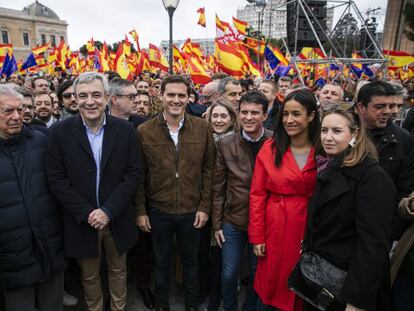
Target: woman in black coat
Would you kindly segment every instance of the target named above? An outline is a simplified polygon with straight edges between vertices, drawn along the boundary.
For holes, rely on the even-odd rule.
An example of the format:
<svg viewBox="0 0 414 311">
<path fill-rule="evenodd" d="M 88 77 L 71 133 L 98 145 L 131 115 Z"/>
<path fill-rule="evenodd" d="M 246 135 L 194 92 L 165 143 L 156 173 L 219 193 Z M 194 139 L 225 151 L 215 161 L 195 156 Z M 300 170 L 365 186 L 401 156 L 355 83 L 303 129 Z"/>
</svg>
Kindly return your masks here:
<svg viewBox="0 0 414 311">
<path fill-rule="evenodd" d="M 396 191 L 392 181 L 377 163 L 378 156 L 374 146 L 367 137 L 357 115 L 351 112 L 337 109 L 326 112 L 322 118 L 321 139 L 317 158 L 318 170 L 317 188 L 309 204 L 308 217 L 309 227 L 306 240 L 307 249 L 316 253 L 339 268 L 348 271 L 346 279 L 337 298 L 345 306 L 339 310 L 351 311 L 368 310 L 390 310 L 389 301 L 389 261 L 388 256 L 391 221 Z"/>
</svg>

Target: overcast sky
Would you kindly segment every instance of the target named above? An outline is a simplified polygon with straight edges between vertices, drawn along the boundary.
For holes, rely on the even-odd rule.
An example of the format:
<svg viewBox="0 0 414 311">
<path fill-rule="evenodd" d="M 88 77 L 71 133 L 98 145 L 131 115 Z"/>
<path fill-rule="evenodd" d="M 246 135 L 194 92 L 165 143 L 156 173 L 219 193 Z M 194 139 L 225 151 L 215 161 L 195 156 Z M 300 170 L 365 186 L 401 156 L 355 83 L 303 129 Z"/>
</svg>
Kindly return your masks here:
<svg viewBox="0 0 414 311">
<path fill-rule="evenodd" d="M 141 47 L 147 47 L 149 42 L 159 45 L 162 40 L 168 40 L 169 36 L 168 21 L 168 15 L 164 8 L 161 0 L 103 0 L 99 1 L 77 0 L 41 0 L 40 2 L 54 11 L 60 18 L 68 23 L 68 38 L 71 49 L 76 50 L 92 37 L 96 40 L 105 41 L 112 43 L 122 40 L 129 31 L 135 28 L 139 34 Z M 231 22 L 232 16 L 236 16 L 237 8 L 244 6 L 247 2 L 246 0 L 181 0 L 179 5 L 174 15 L 174 39 L 198 38 L 215 37 L 215 12 L 222 20 Z M 385 11 L 387 0 L 354 0 L 358 7 L 363 12 L 369 8 L 381 7 Z M 26 6 L 34 2 L 33 0 L 0 0 L 0 7 L 21 10 Z M 197 25 L 198 17 L 196 10 L 201 7 L 205 7 L 206 11 L 207 29 Z M 378 21 L 383 24 L 385 19 L 385 15 Z M 340 12 L 336 11 L 337 19 L 342 12 L 342 8 Z"/>
</svg>

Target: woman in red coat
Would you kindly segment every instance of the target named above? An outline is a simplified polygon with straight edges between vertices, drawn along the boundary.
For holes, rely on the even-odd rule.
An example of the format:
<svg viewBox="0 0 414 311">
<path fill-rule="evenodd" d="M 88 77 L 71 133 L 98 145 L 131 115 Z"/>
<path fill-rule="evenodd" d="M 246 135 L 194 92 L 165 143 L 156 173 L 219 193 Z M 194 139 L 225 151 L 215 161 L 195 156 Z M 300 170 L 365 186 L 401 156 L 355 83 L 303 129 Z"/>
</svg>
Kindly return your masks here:
<svg viewBox="0 0 414 311">
<path fill-rule="evenodd" d="M 314 159 L 314 144 L 318 137 L 320 124 L 316 100 L 313 94 L 307 90 L 297 90 L 287 95 L 281 108 L 273 139 L 265 142 L 257 156 L 250 194 L 250 208 L 248 234 L 250 243 L 254 245 L 254 253 L 259 257 L 255 278 L 254 287 L 260 299 L 257 310 L 272 310 L 295 311 L 302 310 L 302 300 L 287 288 L 287 280 L 300 255 L 300 248 L 305 229 L 308 201 L 313 192 L 316 181 L 316 165 Z"/>
</svg>

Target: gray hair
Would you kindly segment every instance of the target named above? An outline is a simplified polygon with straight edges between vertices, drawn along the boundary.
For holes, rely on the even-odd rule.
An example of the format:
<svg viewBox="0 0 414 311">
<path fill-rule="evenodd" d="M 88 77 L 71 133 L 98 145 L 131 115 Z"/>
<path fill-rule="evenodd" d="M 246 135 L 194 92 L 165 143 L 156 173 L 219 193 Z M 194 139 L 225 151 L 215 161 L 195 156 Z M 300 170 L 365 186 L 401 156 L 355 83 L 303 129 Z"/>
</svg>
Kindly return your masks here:
<svg viewBox="0 0 414 311">
<path fill-rule="evenodd" d="M 394 88 L 397 94 L 395 95 L 397 96 L 401 96 L 405 101 L 408 97 L 408 93 L 406 89 L 403 85 L 402 85 L 396 81 L 388 81 Z"/>
<path fill-rule="evenodd" d="M 23 101 L 23 96 L 19 93 L 12 87 L 4 85 L 0 85 L 0 98 L 5 97 L 11 97 L 19 99 L 22 103 Z"/>
<path fill-rule="evenodd" d="M 73 84 L 75 92 L 76 94 L 77 86 L 80 84 L 88 84 L 92 83 L 97 80 L 101 81 L 105 93 L 108 93 L 109 85 L 108 80 L 106 76 L 100 73 L 94 72 L 85 72 L 78 76 L 75 80 Z"/>
<path fill-rule="evenodd" d="M 124 87 L 134 86 L 133 82 L 130 81 L 125 79 L 119 78 L 113 78 L 109 83 L 109 105 L 112 106 L 112 97 L 118 95 L 120 95 Z"/>
<path fill-rule="evenodd" d="M 225 93 L 227 84 L 231 83 L 235 85 L 240 85 L 240 82 L 236 79 L 232 77 L 228 77 L 221 79 L 218 85 L 217 90 L 218 93 L 223 94 Z"/>
</svg>

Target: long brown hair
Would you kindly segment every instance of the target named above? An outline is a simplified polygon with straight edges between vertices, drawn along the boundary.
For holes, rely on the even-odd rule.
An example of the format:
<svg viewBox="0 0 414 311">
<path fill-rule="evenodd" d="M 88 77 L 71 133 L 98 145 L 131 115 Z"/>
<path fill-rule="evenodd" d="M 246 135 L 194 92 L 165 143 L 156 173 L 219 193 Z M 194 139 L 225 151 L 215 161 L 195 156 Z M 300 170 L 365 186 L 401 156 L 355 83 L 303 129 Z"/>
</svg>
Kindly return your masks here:
<svg viewBox="0 0 414 311">
<path fill-rule="evenodd" d="M 367 157 L 377 161 L 379 157 L 376 149 L 373 143 L 366 133 L 365 128 L 361 126 L 361 122 L 359 116 L 355 113 L 351 111 L 337 108 L 335 108 L 323 112 L 321 123 L 325 117 L 332 114 L 336 114 L 341 116 L 347 120 L 347 124 L 352 134 L 356 134 L 356 141 L 353 147 L 351 148 L 349 153 L 345 155 L 342 166 L 347 167 L 352 167 L 360 163 Z M 316 152 L 319 153 L 323 152 L 322 144 L 320 139 L 320 137 L 316 147 Z"/>
</svg>

